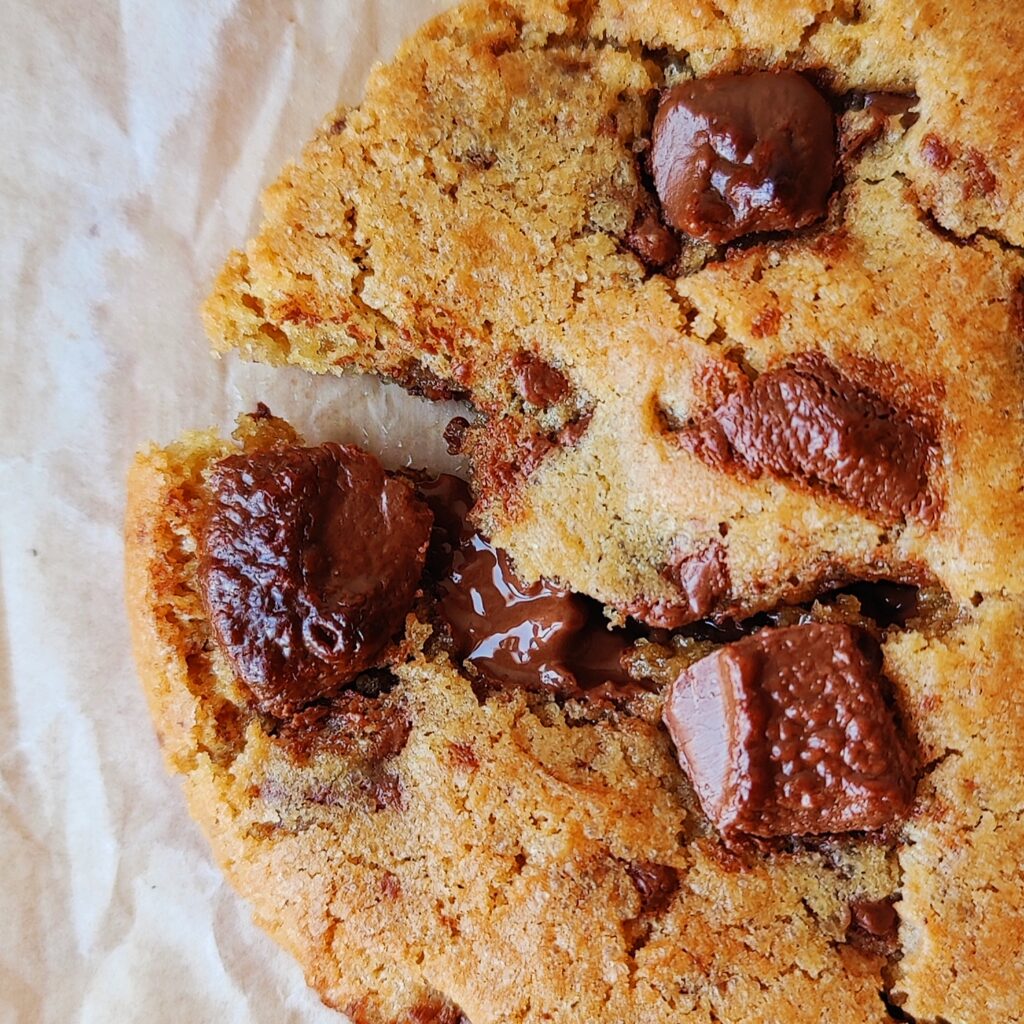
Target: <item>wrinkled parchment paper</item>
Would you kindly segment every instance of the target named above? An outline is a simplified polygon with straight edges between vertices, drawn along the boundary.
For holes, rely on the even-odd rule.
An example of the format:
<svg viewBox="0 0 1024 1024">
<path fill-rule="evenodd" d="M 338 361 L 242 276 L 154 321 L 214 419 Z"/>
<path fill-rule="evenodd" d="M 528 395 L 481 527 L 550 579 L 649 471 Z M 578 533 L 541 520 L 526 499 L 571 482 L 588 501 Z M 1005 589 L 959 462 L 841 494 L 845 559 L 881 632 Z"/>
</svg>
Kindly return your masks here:
<svg viewBox="0 0 1024 1024">
<path fill-rule="evenodd" d="M 133 451 L 151 439 L 165 443 L 187 428 L 231 425 L 236 414 L 262 399 L 312 438 L 362 442 L 390 462 L 449 468 L 437 428 L 452 414 L 361 377 L 335 381 L 209 357 L 196 310 L 220 261 L 256 227 L 258 194 L 337 101 L 357 102 L 369 68 L 447 0 L 1 0 L 0 5 L 0 266 L 2 270 L 0 403 L 0 1023 L 222 1024 L 342 1021 L 306 989 L 297 965 L 251 924 L 248 908 L 225 885 L 197 828 L 187 816 L 177 780 L 166 777 L 132 664 L 121 584 L 124 479 Z"/>
</svg>

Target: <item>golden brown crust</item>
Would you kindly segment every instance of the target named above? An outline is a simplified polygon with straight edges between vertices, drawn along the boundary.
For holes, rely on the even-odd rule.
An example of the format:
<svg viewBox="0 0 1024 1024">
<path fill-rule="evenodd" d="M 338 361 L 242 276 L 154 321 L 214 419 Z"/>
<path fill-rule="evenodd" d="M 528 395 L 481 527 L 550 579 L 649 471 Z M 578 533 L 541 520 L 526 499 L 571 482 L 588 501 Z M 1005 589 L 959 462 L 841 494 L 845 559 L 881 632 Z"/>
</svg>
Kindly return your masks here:
<svg viewBox="0 0 1024 1024">
<path fill-rule="evenodd" d="M 1015 686 L 1022 672 L 1024 611 L 1019 601 L 989 598 L 940 634 L 899 629 L 884 643 L 886 668 L 926 765 L 915 811 L 895 855 L 872 840 L 844 840 L 819 851 L 728 850 L 708 832 L 658 721 L 660 698 L 634 713 L 592 714 L 511 693 L 481 701 L 447 659 L 419 654 L 394 669 L 400 681 L 387 699 L 399 702 L 411 726 L 405 748 L 383 762 L 334 747 L 298 757 L 293 745 L 275 740 L 273 724 L 258 715 L 210 639 L 194 578 L 194 536 L 203 515 L 203 469 L 233 448 L 210 434 L 194 434 L 170 448 L 140 454 L 131 473 L 126 528 L 129 607 L 139 669 L 171 769 L 184 773 L 189 804 L 229 879 L 253 905 L 257 921 L 296 956 L 324 1000 L 371 1024 L 415 1020 L 424 1007 L 459 1007 L 473 1023 L 556 1021 L 885 1021 L 881 994 L 893 969 L 847 934 L 851 901 L 884 899 L 901 888 L 903 959 L 895 964 L 894 996 L 912 1013 L 961 1023 L 981 1019 L 986 1006 L 1000 1008 L 1000 1021 L 1022 1018 L 1020 963 L 1006 955 L 1024 928 L 1024 883 L 1015 867 L 1022 809 L 1024 701 Z M 245 420 L 237 437 L 249 447 L 290 435 L 278 420 Z M 648 904 L 636 879 L 650 864 L 679 883 Z M 418 652 L 428 630 L 410 620 L 407 649 Z"/>
<path fill-rule="evenodd" d="M 685 600 L 663 573 L 673 554 L 723 543 L 733 590 L 714 611 L 747 611 L 797 596 L 825 580 L 867 575 L 934 576 L 961 602 L 978 592 L 1024 592 L 1024 467 L 1019 294 L 1024 258 L 1004 242 L 1022 234 L 1013 181 L 1021 156 L 1001 112 L 1019 107 L 1020 87 L 1006 60 L 1020 29 L 1002 4 L 908 5 L 793 0 L 784 13 L 765 0 L 696 5 L 667 0 L 521 5 L 474 0 L 426 26 L 389 65 L 373 72 L 362 105 L 332 115 L 301 157 L 265 195 L 265 225 L 246 251 L 232 255 L 204 311 L 214 347 L 318 371 L 368 369 L 409 383 L 425 375 L 439 390 L 466 391 L 488 420 L 468 436 L 485 530 L 511 552 L 522 575 L 555 577 L 625 613 Z M 827 221 L 790 239 L 751 238 L 724 255 L 689 249 L 675 276 L 650 275 L 628 249 L 629 228 L 648 202 L 642 167 L 652 99 L 665 78 L 782 63 L 811 70 L 838 92 L 872 89 L 919 90 L 920 120 L 908 128 L 894 118 L 846 166 Z M 937 458 L 929 475 L 939 514 L 892 523 L 797 482 L 766 475 L 754 480 L 709 466 L 678 442 L 673 426 L 703 414 L 709 377 L 764 371 L 807 351 L 819 352 L 936 427 Z M 570 395 L 545 410 L 524 403 L 515 379 L 524 352 L 557 368 L 570 384 Z M 992 50 L 980 64 L 964 28 L 973 19 L 990 31 Z M 998 111 L 981 95 L 994 74 Z"/>
<path fill-rule="evenodd" d="M 719 545 L 726 554 L 729 588 L 716 611 L 744 611 L 811 594 L 828 581 L 875 574 L 938 581 L 949 591 L 951 624 L 896 631 L 885 641 L 885 666 L 924 764 L 916 809 L 895 858 L 862 844 L 836 870 L 821 853 L 737 863 L 699 831 L 690 795 L 652 718 L 568 728 L 562 711 L 516 698 L 479 704 L 460 674 L 421 657 L 398 672 L 413 725 L 408 745 L 388 768 L 403 789 L 402 811 L 368 811 L 366 766 L 319 763 L 304 776 L 246 714 L 230 680 L 168 640 L 166 621 L 186 608 L 157 587 L 174 533 L 147 520 L 169 516 L 162 498 L 139 508 L 138 545 L 150 551 L 130 572 L 140 658 L 173 765 L 188 772 L 196 811 L 263 921 L 301 959 L 318 990 L 376 1022 L 444 992 L 477 1024 L 491 1020 L 881 1020 L 887 1015 L 876 993 L 887 985 L 904 1011 L 926 1021 L 1024 1020 L 1019 948 L 1024 927 L 1024 883 L 1017 868 L 1024 775 L 1024 644 L 1024 366 L 1021 359 L 1024 219 L 1019 121 L 1024 21 L 999 0 L 593 0 L 471 0 L 413 36 L 390 65 L 374 70 L 361 106 L 336 112 L 265 197 L 266 219 L 256 239 L 229 260 L 204 310 L 214 347 L 321 372 L 359 368 L 436 390 L 465 391 L 487 419 L 466 435 L 479 493 L 478 519 L 526 577 L 554 576 L 626 613 L 680 600 L 664 571 L 671 559 Z M 781 65 L 806 71 L 841 103 L 860 91 L 917 92 L 917 123 L 890 119 L 877 133 L 845 114 L 854 139 L 826 221 L 794 237 L 748 239 L 727 252 L 687 245 L 670 274 L 653 274 L 629 251 L 629 231 L 649 205 L 642 160 L 655 90 L 671 78 Z M 716 403 L 729 379 L 770 371 L 812 350 L 936 433 L 939 457 L 929 471 L 940 514 L 889 522 L 794 480 L 721 472 L 679 442 L 682 429 Z M 891 966 L 846 940 L 841 916 L 850 896 L 884 897 L 899 889 L 903 957 Z M 668 909 L 644 920 L 628 864 L 670 864 L 682 882 Z M 547 409 L 525 402 L 516 378 L 524 356 L 553 365 L 569 386 Z M 212 457 L 212 440 L 173 456 L 154 453 L 137 474 L 156 494 L 194 458 Z M 287 879 L 296 900 L 284 911 L 274 877 Z M 241 742 L 232 783 L 219 761 Z"/>
</svg>

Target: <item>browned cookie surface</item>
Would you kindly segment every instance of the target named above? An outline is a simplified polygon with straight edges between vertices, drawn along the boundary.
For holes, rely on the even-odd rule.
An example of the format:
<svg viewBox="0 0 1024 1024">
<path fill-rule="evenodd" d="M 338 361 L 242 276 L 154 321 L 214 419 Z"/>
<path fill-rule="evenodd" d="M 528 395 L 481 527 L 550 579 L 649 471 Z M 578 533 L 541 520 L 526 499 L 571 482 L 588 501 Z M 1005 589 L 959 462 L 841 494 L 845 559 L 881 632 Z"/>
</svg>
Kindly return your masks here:
<svg viewBox="0 0 1024 1024">
<path fill-rule="evenodd" d="M 427 26 L 371 78 L 360 106 L 337 111 L 265 196 L 265 222 L 245 251 L 232 254 L 204 310 L 214 347 L 317 371 L 372 370 L 428 395 L 465 394 L 484 418 L 458 436 L 473 461 L 478 517 L 527 582 L 545 576 L 637 618 L 669 625 L 706 614 L 748 614 L 857 577 L 937 581 L 961 603 L 980 593 L 1024 593 L 1024 410 L 1020 354 L 1024 224 L 1019 193 L 1022 21 L 999 0 L 913 3 L 908 0 L 732 0 L 722 3 L 538 0 L 473 0 Z"/>
<path fill-rule="evenodd" d="M 445 435 L 469 453 L 477 523 L 488 540 L 463 550 L 464 579 L 484 581 L 496 567 L 507 591 L 481 590 L 479 607 L 512 609 L 497 627 L 475 618 L 474 600 L 451 602 L 388 650 L 396 680 L 313 715 L 308 729 L 292 721 L 284 747 L 234 699 L 195 689 L 201 658 L 178 666 L 188 694 L 157 713 L 190 724 L 185 750 L 213 742 L 199 808 L 236 807 L 216 819 L 238 881 L 337 1003 L 375 993 L 358 1012 L 375 1022 L 443 992 L 476 1024 L 487 1020 L 884 1020 L 889 1013 L 958 1023 L 1023 1019 L 1024 884 L 1018 869 L 1023 792 L 1021 629 L 1024 628 L 1023 101 L 1024 20 L 999 0 L 474 0 L 433 21 L 373 73 L 360 106 L 332 113 L 299 159 L 265 194 L 265 222 L 244 251 L 231 255 L 204 309 L 216 349 L 323 372 L 364 369 L 392 378 L 429 397 L 466 395 L 479 414 Z M 806 657 L 816 687 L 845 678 L 858 698 L 823 701 L 803 674 L 795 682 L 732 621 L 761 613 L 757 626 L 867 631 L 882 663 L 842 665 Z M 726 765 L 744 785 L 784 765 L 828 813 L 786 804 L 785 784 L 702 792 L 699 766 L 677 764 L 694 721 L 718 723 Z M 847 756 L 887 800 L 859 798 L 865 828 L 891 818 L 881 834 L 791 838 L 836 824 Z M 592 610 L 581 593 L 607 606 L 626 632 L 604 635 L 629 683 L 585 685 Z M 676 748 L 659 722 L 667 690 L 697 679 L 719 713 L 688 716 Z M 530 604 L 549 611 L 550 641 L 521 673 L 516 661 Z M 296 922 L 261 887 L 306 865 Z M 760 702 L 766 736 L 735 739 L 744 720 L 722 702 Z M 852 703 L 892 717 L 862 730 L 844 715 Z M 741 826 L 723 841 L 711 824 L 731 799 Z M 922 588 L 916 601 L 880 599 L 883 581 Z M 732 692 L 721 684 L 730 665 L 740 673 Z"/>
<path fill-rule="evenodd" d="M 233 443 L 202 433 L 139 456 L 129 483 L 127 584 L 137 659 L 170 768 L 184 774 L 189 801 L 229 878 L 254 905 L 257 920 L 297 957 L 322 996 L 360 1022 L 506 1021 L 885 1021 L 895 1005 L 923 1020 L 975 1021 L 983 1009 L 1006 1022 L 1022 1017 L 1017 949 L 1024 931 L 1024 888 L 1017 868 L 1024 797 L 1023 706 L 1019 686 L 1024 609 L 1017 598 L 993 596 L 960 607 L 931 592 L 862 587 L 730 632 L 710 624 L 676 631 L 624 634 L 615 668 L 634 680 L 631 690 L 523 684 L 501 662 L 480 666 L 455 650 L 439 608 L 461 573 L 454 549 L 472 543 L 460 532 L 457 487 L 434 487 L 417 476 L 384 475 L 434 500 L 432 546 L 404 625 L 360 676 L 335 685 L 297 710 L 267 704 L 241 674 L 207 614 L 201 552 L 224 467 L 325 458 L 331 447 L 308 448 L 281 420 L 243 418 Z M 770 692 L 773 722 L 793 714 L 801 724 L 796 746 L 782 760 L 796 762 L 822 738 L 869 781 L 876 738 L 912 750 L 915 794 L 883 831 L 797 838 L 791 822 L 768 840 L 720 836 L 703 812 L 660 719 L 671 685 L 710 659 L 736 659 L 747 665 L 743 693 Z M 547 591 L 535 620 L 515 605 L 521 624 L 564 622 L 576 596 Z M 571 667 L 556 632 L 553 648 L 537 636 L 528 651 Z M 830 742 L 838 706 L 846 733 L 841 749 Z M 370 551 L 387 547 L 388 535 L 359 537 Z M 821 640 L 831 641 L 829 659 L 818 657 Z"/>
</svg>

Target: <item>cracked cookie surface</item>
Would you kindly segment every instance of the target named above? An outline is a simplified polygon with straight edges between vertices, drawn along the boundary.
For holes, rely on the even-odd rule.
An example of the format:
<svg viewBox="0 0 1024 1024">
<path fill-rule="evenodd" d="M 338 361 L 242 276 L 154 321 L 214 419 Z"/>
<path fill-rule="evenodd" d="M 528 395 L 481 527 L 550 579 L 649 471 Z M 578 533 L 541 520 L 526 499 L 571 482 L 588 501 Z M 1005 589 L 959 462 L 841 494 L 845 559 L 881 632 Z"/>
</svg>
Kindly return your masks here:
<svg viewBox="0 0 1024 1024">
<path fill-rule="evenodd" d="M 318 907 L 313 925 L 272 923 L 329 998 L 382 1021 L 445 992 L 473 1021 L 595 1018 L 621 1020 L 885 1020 L 887 1009 L 924 1021 L 1024 1018 L 1015 952 L 1024 942 L 1024 890 L 1014 853 L 1024 806 L 1019 671 L 1024 585 L 1024 368 L 1021 361 L 1024 210 L 1019 189 L 1022 21 L 1003 3 L 966 0 L 696 0 L 473 0 L 427 26 L 370 79 L 362 104 L 332 113 L 304 153 L 267 192 L 261 232 L 228 262 L 204 310 L 214 348 L 321 372 L 375 371 L 429 397 L 465 395 L 478 416 L 450 433 L 473 463 L 477 521 L 527 581 L 543 576 L 603 601 L 614 617 L 671 629 L 704 616 L 743 617 L 859 580 L 895 579 L 949 594 L 943 628 L 899 628 L 884 637 L 883 658 L 923 764 L 914 809 L 893 855 L 858 846 L 853 887 L 819 849 L 748 863 L 741 872 L 708 834 L 654 716 L 569 727 L 565 710 L 521 694 L 478 702 L 465 675 L 422 653 L 395 669 L 411 725 L 407 743 L 382 770 L 329 768 L 331 787 L 286 775 L 267 786 L 322 843 L 278 836 L 293 866 L 336 845 L 409 851 L 402 864 L 362 859 L 341 896 L 331 880 L 351 869 L 342 858 L 300 902 Z M 838 165 L 824 216 L 791 232 L 751 233 L 719 246 L 666 228 L 648 157 L 659 95 L 682 82 L 782 69 L 800 73 L 831 103 Z M 896 896 L 900 951 L 847 940 L 865 933 L 854 907 Z M 339 914 L 366 945 L 347 974 L 339 966 Z M 442 842 L 423 823 L 431 800 L 467 830 Z M 482 948 L 513 969 L 466 978 L 459 960 Z M 491 817 L 504 852 L 459 865 L 465 848 L 484 849 Z M 393 905 L 367 893 L 374 870 L 407 899 Z M 262 821 L 267 808 L 251 793 L 231 821 Z M 376 823 L 352 826 L 344 793 L 353 792 Z M 258 870 L 236 882 L 274 908 Z M 213 771 L 203 801 L 224 804 L 227 783 Z M 254 772 L 282 754 L 264 737 Z"/>
<path fill-rule="evenodd" d="M 217 639 L 203 604 L 200 552 L 218 464 L 300 442 L 287 424 L 263 414 L 241 420 L 233 442 L 201 433 L 138 456 L 129 481 L 127 588 L 138 664 L 170 769 L 183 774 L 189 803 L 231 882 L 254 904 L 256 920 L 300 960 L 311 985 L 355 1022 L 670 1021 L 885 1022 L 894 1006 L 922 1020 L 1020 1019 L 1022 980 L 1015 955 L 1024 929 L 1024 886 L 1017 865 L 1024 797 L 1024 700 L 1020 688 L 1024 604 L 1000 595 L 937 613 L 943 602 L 876 618 L 883 665 L 920 764 L 916 800 L 903 826 L 891 836 L 838 836 L 819 843 L 725 845 L 705 819 L 659 720 L 669 678 L 716 643 L 704 640 L 666 647 L 662 633 L 639 645 L 634 657 L 652 686 L 622 705 L 554 698 L 514 686 L 480 695 L 470 669 L 452 663 L 436 636 L 437 625 L 419 604 L 373 679 L 287 721 L 275 719 L 245 686 Z M 851 613 L 842 601 L 799 614 L 845 622 Z"/>
<path fill-rule="evenodd" d="M 370 78 L 362 105 L 333 113 L 302 155 L 265 194 L 265 223 L 247 249 L 232 255 L 204 309 L 214 347 L 321 372 L 372 370 L 429 396 L 465 394 L 480 414 L 460 438 L 473 464 L 479 522 L 529 580 L 544 576 L 601 599 L 615 615 L 671 625 L 699 615 L 745 615 L 857 577 L 940 582 L 961 603 L 977 594 L 1024 593 L 1024 394 L 1020 351 L 1024 224 L 1016 183 L 1024 160 L 1013 119 L 1023 96 L 1015 68 L 1024 29 L 1000 3 L 740 2 L 695 5 L 674 0 L 498 3 L 475 0 L 430 23 Z M 656 99 L 671 84 L 732 73 L 784 69 L 799 71 L 828 98 L 835 112 L 839 165 L 825 218 L 791 233 L 751 234 L 720 247 L 669 232 L 660 219 L 647 164 Z M 857 468 L 840 472 L 792 441 L 787 457 L 717 459 L 688 441 L 699 423 L 807 362 L 818 360 L 815 441 Z M 694 595 L 676 566 L 714 547 L 728 582 Z M 850 438 L 873 415 L 872 441 L 890 454 L 872 463 Z M 828 397 L 829 390 L 856 398 L 859 420 Z M 880 493 L 898 471 L 910 475 L 890 496 Z"/>
</svg>

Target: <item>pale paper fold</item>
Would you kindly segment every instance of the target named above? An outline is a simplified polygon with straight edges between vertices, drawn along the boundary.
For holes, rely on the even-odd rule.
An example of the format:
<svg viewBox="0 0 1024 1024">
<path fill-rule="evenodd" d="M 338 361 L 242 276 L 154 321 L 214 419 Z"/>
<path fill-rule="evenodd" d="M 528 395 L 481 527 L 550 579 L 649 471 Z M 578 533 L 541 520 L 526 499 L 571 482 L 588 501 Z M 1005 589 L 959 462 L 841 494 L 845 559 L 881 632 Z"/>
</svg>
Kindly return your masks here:
<svg viewBox="0 0 1024 1024">
<path fill-rule="evenodd" d="M 231 425 L 236 414 L 261 399 L 313 437 L 361 441 L 393 463 L 451 467 L 438 431 L 454 409 L 433 407 L 366 379 L 326 380 L 209 357 L 196 310 L 221 260 L 256 226 L 258 192 L 300 147 L 335 101 L 357 102 L 372 61 L 387 57 L 418 24 L 447 5 L 445 0 L 252 0 L 95 0 L 6 0 L 0 25 L 4 158 L 0 164 L 3 367 L 0 388 L 0 1024 L 145 1021 L 149 1024 L 340 1021 L 304 985 L 298 967 L 250 923 L 248 908 L 227 889 L 185 808 L 178 782 L 166 777 L 130 657 L 121 586 L 123 485 L 132 452 L 150 439 L 166 442 L 187 428 Z"/>
</svg>

